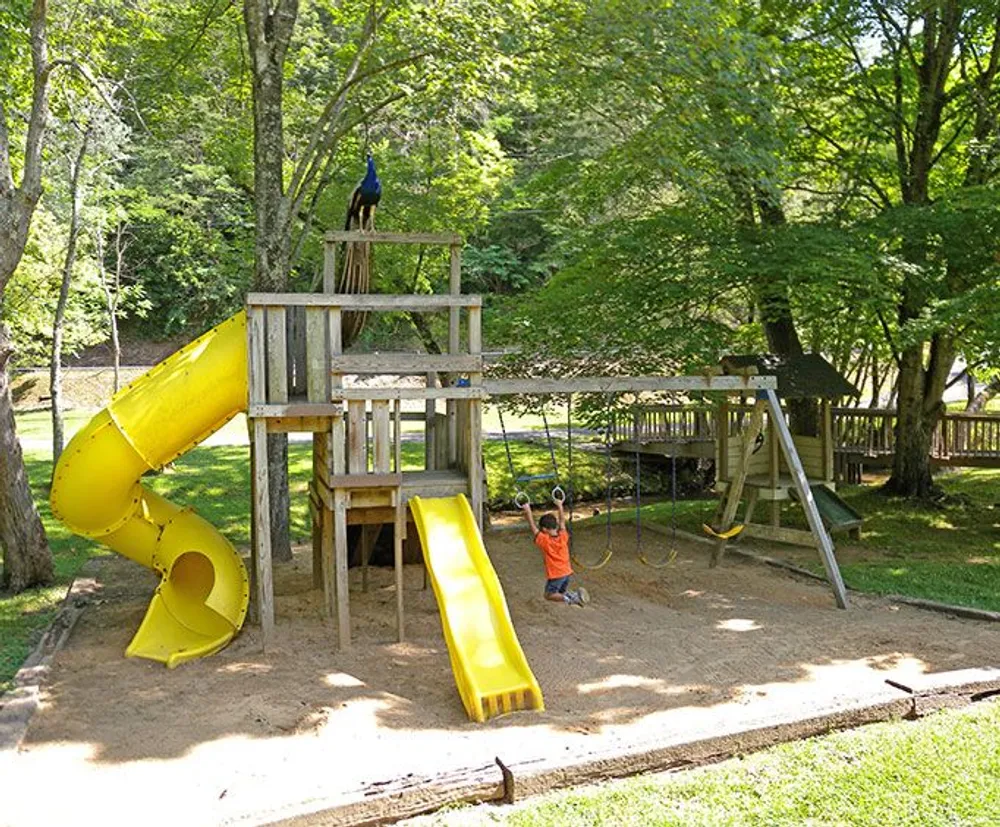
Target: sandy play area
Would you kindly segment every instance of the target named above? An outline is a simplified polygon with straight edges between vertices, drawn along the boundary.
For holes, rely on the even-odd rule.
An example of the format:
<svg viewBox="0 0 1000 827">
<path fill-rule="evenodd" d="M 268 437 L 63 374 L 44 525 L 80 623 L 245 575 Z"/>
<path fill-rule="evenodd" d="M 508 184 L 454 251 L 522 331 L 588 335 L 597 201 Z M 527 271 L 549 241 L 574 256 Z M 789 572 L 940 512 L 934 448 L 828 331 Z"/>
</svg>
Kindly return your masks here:
<svg viewBox="0 0 1000 827">
<path fill-rule="evenodd" d="M 423 590 L 420 566 L 406 567 L 407 643 L 396 643 L 392 570 L 373 569 L 371 591 L 360 593 L 360 571 L 351 570 L 354 648 L 338 654 L 322 617 L 322 595 L 311 588 L 310 562 L 303 548 L 295 563 L 275 568 L 278 647 L 264 656 L 253 626 L 217 656 L 169 670 L 153 662 L 124 659 L 123 652 L 143 615 L 156 579 L 147 571 L 115 555 L 99 563 L 97 590 L 63 650 L 56 655 L 42 701 L 17 752 L 0 753 L 1 783 L 26 794 L 4 797 L 0 824 L 263 824 L 353 803 L 355 814 L 407 814 L 426 790 L 480 783 L 487 792 L 505 783 L 497 759 L 525 779 L 521 790 L 531 792 L 531 776 L 574 780 L 570 766 L 589 761 L 593 769 L 633 750 L 649 759 L 661 749 L 731 734 L 737 751 L 756 743 L 739 735 L 818 716 L 856 702 L 907 712 L 907 693 L 886 683 L 919 684 L 927 675 L 1000 664 L 1000 636 L 995 626 L 854 595 L 850 612 L 836 609 L 828 586 L 730 556 L 720 569 L 709 569 L 706 546 L 684 544 L 673 568 L 655 571 L 636 561 L 632 528 L 615 529 L 616 556 L 604 569 L 582 575 L 594 602 L 583 609 L 542 600 L 543 565 L 526 532 L 488 533 L 487 546 L 503 584 L 517 633 L 545 696 L 546 711 L 518 713 L 480 725 L 468 722 L 454 685 L 432 590 Z M 577 535 L 579 552 L 598 557 L 605 538 L 600 528 Z M 41 779 L 58 779 L 58 795 L 31 795 Z M 651 534 L 645 541 L 649 555 L 666 539 Z"/>
</svg>

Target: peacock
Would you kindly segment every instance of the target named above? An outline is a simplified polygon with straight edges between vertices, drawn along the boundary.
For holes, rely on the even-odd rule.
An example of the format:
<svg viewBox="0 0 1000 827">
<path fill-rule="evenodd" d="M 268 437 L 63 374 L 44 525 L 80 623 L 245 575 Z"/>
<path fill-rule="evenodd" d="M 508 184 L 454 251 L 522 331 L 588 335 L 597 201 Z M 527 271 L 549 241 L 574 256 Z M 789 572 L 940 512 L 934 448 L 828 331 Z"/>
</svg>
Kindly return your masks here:
<svg viewBox="0 0 1000 827">
<path fill-rule="evenodd" d="M 368 153 L 366 174 L 353 191 L 348 208 L 344 230 L 358 229 L 368 231 L 374 231 L 374 218 L 375 210 L 381 198 L 382 190 L 381 182 L 377 174 L 373 156 Z"/>
<path fill-rule="evenodd" d="M 368 153 L 366 174 L 353 191 L 348 207 L 344 230 L 359 230 L 363 232 L 373 232 L 375 210 L 381 198 L 382 188 L 372 155 Z M 366 241 L 349 241 L 346 246 L 337 292 L 342 293 L 363 294 L 369 292 L 372 260 L 371 243 Z M 361 333 L 366 319 L 366 314 L 362 312 L 344 313 L 342 324 L 342 341 L 345 348 L 349 347 Z"/>
</svg>

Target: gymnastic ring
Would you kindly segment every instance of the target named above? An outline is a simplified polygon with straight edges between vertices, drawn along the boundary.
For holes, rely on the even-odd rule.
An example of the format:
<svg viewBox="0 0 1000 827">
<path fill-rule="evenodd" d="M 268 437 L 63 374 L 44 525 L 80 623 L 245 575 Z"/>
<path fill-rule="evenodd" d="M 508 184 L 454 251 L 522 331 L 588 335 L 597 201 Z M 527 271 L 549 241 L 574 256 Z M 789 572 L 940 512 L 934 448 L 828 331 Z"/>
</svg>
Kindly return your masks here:
<svg viewBox="0 0 1000 827">
<path fill-rule="evenodd" d="M 566 499 L 565 491 L 558 484 L 551 490 L 551 497 L 554 502 L 560 504 L 564 503 Z"/>
<path fill-rule="evenodd" d="M 517 491 L 515 495 L 514 502 L 515 506 L 522 508 L 526 505 L 530 503 L 530 499 L 527 494 L 523 491 Z"/>
</svg>

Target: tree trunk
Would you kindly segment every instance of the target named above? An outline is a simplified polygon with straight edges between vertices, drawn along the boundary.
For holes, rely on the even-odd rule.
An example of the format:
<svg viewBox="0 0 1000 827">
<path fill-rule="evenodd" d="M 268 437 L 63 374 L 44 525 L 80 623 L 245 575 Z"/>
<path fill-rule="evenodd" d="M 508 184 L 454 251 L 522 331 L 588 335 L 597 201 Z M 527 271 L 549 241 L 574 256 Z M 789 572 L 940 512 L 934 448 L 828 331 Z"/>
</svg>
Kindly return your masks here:
<svg viewBox="0 0 1000 827">
<path fill-rule="evenodd" d="M 5 326 L 0 323 L 0 495 L 0 549 L 4 554 L 4 565 L 0 585 L 4 589 L 17 593 L 34 586 L 50 584 L 53 579 L 53 563 L 45 532 L 33 500 L 24 464 L 22 450 L 16 435 L 13 407 L 7 370 L 7 364 L 12 351 Z"/>
<path fill-rule="evenodd" d="M 770 352 L 784 357 L 797 357 L 803 355 L 804 350 L 794 322 L 786 282 L 778 278 L 756 285 L 756 298 Z M 784 402 L 789 414 L 791 433 L 805 436 L 819 436 L 819 407 L 817 399 L 791 399 Z M 756 201 L 762 225 L 768 227 L 778 227 L 787 224 L 781 204 L 775 204 L 758 190 Z"/>
<path fill-rule="evenodd" d="M 30 21 L 30 33 L 32 64 L 32 103 L 25 134 L 20 186 L 15 186 L 10 156 L 10 146 L 4 95 L 0 95 L 0 305 L 7 285 L 22 257 L 34 209 L 41 195 L 42 152 L 48 109 L 48 63 L 46 26 L 47 0 L 33 0 Z M 0 585 L 15 592 L 51 582 L 53 575 L 52 559 L 44 529 L 32 498 L 20 444 L 17 438 L 9 380 L 7 370 L 12 348 L 4 325 L 0 321 L 0 546 L 4 553 L 4 567 Z"/>
<path fill-rule="evenodd" d="M 254 289 L 263 292 L 284 292 L 287 288 L 291 249 L 290 205 L 284 189 L 283 86 L 283 69 L 286 51 L 297 19 L 298 3 L 294 0 L 280 0 L 272 12 L 270 2 L 263 0 L 244 0 L 244 14 L 253 75 L 255 237 Z M 289 503 L 287 434 L 268 434 L 268 457 L 272 559 L 289 561 L 292 557 L 289 531 Z"/>
<path fill-rule="evenodd" d="M 89 130 L 84 134 L 76 156 L 70 163 L 72 201 L 69 232 L 60 288 L 53 324 L 53 336 L 50 366 L 50 385 L 53 446 L 53 473 L 64 446 L 64 424 L 62 402 L 61 367 L 64 323 L 76 253 L 83 196 L 81 181 L 82 170 L 89 143 Z"/>
<path fill-rule="evenodd" d="M 126 245 L 123 240 L 123 223 L 119 221 L 115 229 L 115 253 L 116 261 L 113 281 L 109 282 L 105 259 L 105 243 L 103 227 L 99 221 L 94 233 L 96 257 L 100 281 L 105 298 L 105 306 L 108 316 L 109 329 L 112 345 L 113 369 L 113 390 L 116 394 L 120 388 L 120 371 L 121 349 L 117 322 L 118 310 L 121 294 L 121 277 L 124 264 L 124 256 Z"/>
<path fill-rule="evenodd" d="M 1000 377 L 995 377 L 977 394 L 974 397 L 968 405 L 966 411 L 969 413 L 980 413 L 984 411 L 990 400 L 998 394 L 1000 394 Z"/>
<path fill-rule="evenodd" d="M 931 460 L 931 442 L 934 431 L 945 409 L 942 397 L 950 367 L 954 360 L 954 346 L 951 339 L 936 335 L 931 340 L 929 365 L 924 366 L 924 344 L 913 345 L 902 352 L 897 383 L 897 418 L 892 473 L 884 488 L 887 493 L 914 498 L 927 498 L 940 492 L 933 482 Z"/>
</svg>

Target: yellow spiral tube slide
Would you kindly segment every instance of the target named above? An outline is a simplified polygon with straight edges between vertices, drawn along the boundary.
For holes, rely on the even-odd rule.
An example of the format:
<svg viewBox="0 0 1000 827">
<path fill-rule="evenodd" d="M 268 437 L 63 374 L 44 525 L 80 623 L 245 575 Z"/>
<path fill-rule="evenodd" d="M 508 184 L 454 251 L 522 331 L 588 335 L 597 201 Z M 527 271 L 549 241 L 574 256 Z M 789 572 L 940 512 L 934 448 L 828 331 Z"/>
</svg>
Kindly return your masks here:
<svg viewBox="0 0 1000 827">
<path fill-rule="evenodd" d="M 55 469 L 50 498 L 53 514 L 76 534 L 98 540 L 115 551 L 157 572 L 162 577 L 143 621 L 125 655 L 154 659 L 170 667 L 221 650 L 243 625 L 250 592 L 246 570 L 234 547 L 211 525 L 189 508 L 179 507 L 140 485 L 140 478 L 146 471 L 159 469 L 216 431 L 247 406 L 246 314 L 242 311 L 175 353 L 123 389 L 66 446 Z"/>
</svg>

